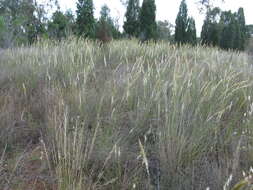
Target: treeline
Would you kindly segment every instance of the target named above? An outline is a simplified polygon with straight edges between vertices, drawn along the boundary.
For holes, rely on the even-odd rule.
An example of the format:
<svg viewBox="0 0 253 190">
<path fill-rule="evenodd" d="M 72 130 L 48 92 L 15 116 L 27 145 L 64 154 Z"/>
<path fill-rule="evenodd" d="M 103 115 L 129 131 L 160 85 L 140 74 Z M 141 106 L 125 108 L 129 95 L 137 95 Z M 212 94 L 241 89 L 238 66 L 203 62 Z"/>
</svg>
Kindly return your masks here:
<svg viewBox="0 0 253 190">
<path fill-rule="evenodd" d="M 195 22 L 194 18 L 188 16 L 188 11 L 186 1 L 182 0 L 174 27 L 169 21 L 156 21 L 156 7 L 155 0 L 143 0 L 141 7 L 139 0 L 127 0 L 126 6 L 125 20 L 123 26 L 123 32 L 120 31 L 118 20 L 111 17 L 109 7 L 106 5 L 102 6 L 99 19 L 95 19 L 94 14 L 94 7 L 93 0 L 78 0 L 76 14 L 70 11 L 64 13 L 58 8 L 48 20 L 46 11 L 54 6 L 59 7 L 56 0 L 48 0 L 48 4 L 39 4 L 34 0 L 2 0 L 0 3 L 0 47 L 10 47 L 22 44 L 31 44 L 41 38 L 48 38 L 57 40 L 61 40 L 69 36 L 74 35 L 81 37 L 101 40 L 105 42 L 112 39 L 127 38 L 138 38 L 142 41 L 153 40 L 166 40 L 173 43 L 182 44 L 188 43 L 195 45 L 198 43 L 220 47 L 226 49 L 244 50 L 249 35 L 248 28 L 245 24 L 245 20 L 243 8 L 239 8 L 238 12 L 234 13 L 230 11 L 223 11 L 218 8 L 208 8 L 206 12 L 206 17 L 202 28 L 201 39 L 197 39 Z M 172 36 L 173 28 L 175 32 Z"/>
<path fill-rule="evenodd" d="M 77 5 L 77 10 L 75 15 L 71 10 L 66 11 L 65 13 L 60 10 L 57 0 L 49 0 L 44 4 L 38 4 L 36 0 L 0 0 L 0 47 L 5 48 L 26 44 L 31 44 L 40 39 L 48 39 L 61 40 L 70 36 L 74 35 L 82 37 L 87 37 L 92 39 L 99 38 L 105 40 L 111 38 L 118 38 L 122 37 L 117 21 L 110 16 L 110 9 L 105 5 L 101 8 L 99 20 L 94 18 L 94 9 L 92 0 L 78 0 Z M 47 12 L 51 10 L 57 8 L 49 20 Z"/>
<path fill-rule="evenodd" d="M 248 37 L 249 39 L 249 32 L 246 25 L 245 24 L 245 19 L 244 12 L 243 8 L 239 8 L 237 12 L 234 13 L 230 11 L 221 11 L 217 6 L 216 8 L 210 9 L 208 11 L 203 25 L 201 34 L 202 44 L 205 44 L 214 46 L 218 46 L 224 49 L 244 50 L 247 40 Z"/>
<path fill-rule="evenodd" d="M 206 16 L 202 28 L 200 42 L 202 45 L 206 45 L 217 46 L 226 50 L 230 49 L 237 50 L 244 50 L 248 39 L 250 35 L 249 27 L 246 26 L 245 21 L 245 17 L 243 8 L 239 8 L 237 12 L 234 13 L 230 11 L 223 11 L 217 7 L 213 8 L 207 7 Z M 196 30 L 195 25 L 195 20 L 189 16 L 188 18 L 186 1 L 182 0 L 179 11 L 176 21 L 175 34 L 175 42 L 180 44 L 189 43 L 193 45 L 197 44 Z"/>
</svg>

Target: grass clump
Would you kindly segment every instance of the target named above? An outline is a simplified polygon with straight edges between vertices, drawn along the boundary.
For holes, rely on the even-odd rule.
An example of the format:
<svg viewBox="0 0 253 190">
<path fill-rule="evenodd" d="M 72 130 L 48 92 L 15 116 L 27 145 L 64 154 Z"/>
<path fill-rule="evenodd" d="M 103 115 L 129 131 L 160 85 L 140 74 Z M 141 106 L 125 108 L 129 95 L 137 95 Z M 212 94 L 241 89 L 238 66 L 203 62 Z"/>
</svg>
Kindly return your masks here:
<svg viewBox="0 0 253 190">
<path fill-rule="evenodd" d="M 16 129 L 12 123 L 23 122 L 25 128 L 34 135 L 22 134 L 20 138 L 26 138 L 34 144 L 40 144 L 43 148 L 51 178 L 55 179 L 54 184 L 59 189 L 194 189 L 222 189 L 225 181 L 232 174 L 235 180 L 231 182 L 232 186 L 241 176 L 240 171 L 248 168 L 252 163 L 251 155 L 252 95 L 252 67 L 247 55 L 243 53 L 225 52 L 215 48 L 182 46 L 178 47 L 163 43 L 156 43 L 140 44 L 136 41 L 112 41 L 105 49 L 94 42 L 79 40 L 70 40 L 54 44 L 50 42 L 42 42 L 30 47 L 6 50 L 1 53 L 0 67 L 1 73 L 0 82 L 3 86 L 0 96 L 1 124 L 0 122 L 1 134 L 0 147 L 8 154 L 6 145 L 15 147 L 17 143 L 27 146 L 27 141 L 14 142 L 13 133 Z"/>
</svg>

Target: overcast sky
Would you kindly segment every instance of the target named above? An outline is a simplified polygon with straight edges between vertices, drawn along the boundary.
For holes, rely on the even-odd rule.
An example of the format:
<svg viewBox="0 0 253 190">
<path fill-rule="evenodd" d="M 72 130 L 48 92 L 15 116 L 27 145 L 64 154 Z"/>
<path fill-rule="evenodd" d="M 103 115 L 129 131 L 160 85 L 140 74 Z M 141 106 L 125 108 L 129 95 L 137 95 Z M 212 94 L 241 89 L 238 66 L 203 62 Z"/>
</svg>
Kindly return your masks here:
<svg viewBox="0 0 253 190">
<path fill-rule="evenodd" d="M 157 15 L 156 20 L 168 20 L 170 23 L 175 24 L 175 21 L 178 11 L 181 0 L 156 0 L 157 11 Z M 253 24 L 253 9 L 252 0 L 225 0 L 225 3 L 216 3 L 224 10 L 228 10 L 237 11 L 239 7 L 243 7 L 245 12 L 246 22 L 248 24 Z M 125 11 L 125 7 L 120 3 L 120 0 L 93 0 L 95 8 L 95 18 L 99 17 L 100 8 L 103 4 L 107 4 L 111 11 L 111 15 L 119 19 L 119 23 L 122 25 L 124 18 Z M 186 0 L 188 7 L 188 15 L 193 16 L 196 21 L 197 33 L 200 34 L 203 22 L 204 16 L 199 13 L 198 7 L 196 3 L 197 0 Z M 64 12 L 67 9 L 72 9 L 74 12 L 76 9 L 76 0 L 58 0 L 61 7 Z M 220 0 L 216 0 L 217 2 Z"/>
</svg>

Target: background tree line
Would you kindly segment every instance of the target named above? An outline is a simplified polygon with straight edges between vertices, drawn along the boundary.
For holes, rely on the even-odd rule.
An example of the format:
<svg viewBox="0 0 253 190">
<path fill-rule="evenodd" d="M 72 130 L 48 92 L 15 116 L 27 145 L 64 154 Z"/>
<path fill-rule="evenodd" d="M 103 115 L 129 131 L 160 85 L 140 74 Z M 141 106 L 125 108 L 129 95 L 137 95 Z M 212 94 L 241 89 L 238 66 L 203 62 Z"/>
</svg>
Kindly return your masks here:
<svg viewBox="0 0 253 190">
<path fill-rule="evenodd" d="M 110 10 L 105 4 L 101 9 L 101 15 L 99 19 L 94 19 L 94 9 L 92 0 L 78 0 L 76 15 L 70 10 L 63 12 L 60 9 L 57 0 L 49 0 L 44 4 L 40 4 L 35 0 L 0 0 L 0 47 L 5 48 L 26 44 L 31 44 L 39 39 L 43 38 L 48 39 L 61 40 L 68 37 L 68 36 L 75 35 L 82 37 L 87 37 L 93 39 L 101 36 L 102 31 L 107 34 L 110 38 L 119 38 L 121 35 L 117 21 L 110 16 Z M 53 8 L 57 10 L 52 14 L 51 18 L 48 18 L 47 10 L 52 10 Z"/>
<path fill-rule="evenodd" d="M 245 25 L 245 20 L 243 8 L 239 8 L 238 12 L 234 13 L 230 11 L 223 11 L 218 8 L 211 8 L 209 0 L 201 0 L 200 3 L 206 7 L 206 17 L 202 28 L 201 39 L 197 39 L 195 22 L 194 18 L 188 16 L 188 11 L 186 1 L 182 0 L 174 26 L 167 21 L 156 21 L 156 7 L 155 0 L 143 0 L 141 7 L 139 0 L 128 0 L 124 2 L 126 6 L 125 20 L 123 26 L 123 32 L 120 31 L 118 20 L 111 17 L 110 13 L 110 9 L 106 4 L 101 8 L 100 17 L 95 20 L 94 13 L 94 7 L 93 0 L 78 0 L 76 14 L 69 10 L 64 13 L 59 8 L 57 0 L 48 0 L 47 4 L 40 4 L 35 0 L 2 0 L 0 3 L 0 47 L 11 47 L 22 44 L 31 44 L 41 38 L 48 38 L 57 40 L 61 40 L 69 36 L 74 35 L 81 37 L 93 39 L 99 39 L 103 41 L 109 41 L 112 39 L 118 39 L 123 37 L 130 38 L 138 38 L 142 41 L 151 40 L 165 40 L 174 43 L 183 44 L 188 43 L 195 45 L 200 41 L 202 44 L 216 46 L 226 49 L 244 50 L 251 27 Z M 56 9 L 49 20 L 47 13 L 47 9 L 51 9 L 54 6 Z M 175 31 L 172 36 L 173 29 Z"/>
<path fill-rule="evenodd" d="M 206 16 L 202 29 L 201 36 L 202 44 L 210 45 L 214 46 L 218 46 L 224 49 L 244 50 L 246 45 L 247 40 L 250 36 L 250 32 L 247 27 L 245 23 L 245 19 L 244 12 L 243 8 L 239 8 L 237 12 L 234 13 L 230 11 L 223 11 L 219 9 L 221 8 L 216 7 L 208 10 Z"/>
<path fill-rule="evenodd" d="M 130 37 L 142 38 L 142 40 L 159 39 L 168 40 L 171 36 L 172 25 L 167 21 L 160 21 L 156 23 L 156 8 L 154 0 L 144 0 L 141 8 L 138 0 L 130 0 L 127 4 L 126 20 L 123 27 L 124 31 L 120 32 L 120 27 L 117 19 L 111 17 L 110 13 L 110 9 L 107 5 L 101 6 L 100 16 L 97 20 L 94 16 L 94 7 L 93 0 L 78 0 L 76 5 L 77 9 L 75 14 L 70 10 L 63 12 L 60 9 L 57 0 L 48 0 L 46 4 L 40 4 L 35 0 L 0 0 L 0 47 L 5 48 L 12 47 L 24 44 L 31 44 L 39 39 L 48 39 L 61 40 L 68 37 L 68 36 L 75 35 L 79 37 L 104 40 L 117 39 L 124 37 Z M 49 19 L 47 12 L 52 8 L 56 9 Z"/>
</svg>

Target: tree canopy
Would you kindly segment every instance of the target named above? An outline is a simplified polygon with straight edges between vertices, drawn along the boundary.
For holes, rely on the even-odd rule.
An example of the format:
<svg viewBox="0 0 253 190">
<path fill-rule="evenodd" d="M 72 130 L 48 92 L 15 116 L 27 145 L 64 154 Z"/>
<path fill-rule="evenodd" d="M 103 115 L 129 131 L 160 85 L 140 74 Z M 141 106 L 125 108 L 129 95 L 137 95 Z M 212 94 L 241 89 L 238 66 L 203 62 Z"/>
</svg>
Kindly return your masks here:
<svg viewBox="0 0 253 190">
<path fill-rule="evenodd" d="M 46 14 L 44 10 L 44 6 L 40 5 L 34 0 L 0 0 L 0 9 L 1 23 L 0 32 L 1 34 L 0 39 L 0 43 L 2 47 L 9 47 L 21 44 L 29 43 L 30 44 L 34 42 L 37 38 L 45 33 L 45 16 Z"/>
<path fill-rule="evenodd" d="M 131 37 L 133 36 L 136 37 L 139 35 L 139 26 L 140 28 L 139 21 L 139 12 L 140 14 L 139 0 L 129 0 L 128 2 L 127 9 L 125 15 L 126 20 L 125 21 L 123 27 L 125 33 Z"/>
<path fill-rule="evenodd" d="M 118 19 L 112 18 L 110 9 L 107 5 L 103 5 L 100 12 L 100 18 L 94 19 L 94 9 L 93 0 L 77 0 L 76 7 L 76 16 L 69 10 L 65 13 L 61 11 L 57 0 L 45 0 L 43 4 L 37 3 L 37 0 L 0 0 L 0 46 L 5 48 L 22 45 L 28 45 L 33 43 L 42 38 L 47 38 L 61 40 L 71 35 L 76 35 L 80 37 L 92 39 L 117 39 L 123 37 L 131 38 L 132 37 L 138 38 L 142 41 L 151 40 L 157 40 L 172 41 L 178 44 L 183 44 L 188 43 L 193 45 L 197 45 L 196 27 L 194 18 L 188 16 L 188 10 L 186 0 L 182 0 L 179 9 L 175 23 L 175 27 L 167 21 L 160 21 L 156 20 L 156 7 L 155 0 L 143 0 L 140 8 L 140 0 L 121 0 L 126 7 L 125 18 L 122 28 L 124 33 L 121 33 L 121 28 Z M 227 11 L 223 11 L 218 7 L 213 7 L 213 0 L 195 0 L 205 7 L 205 11 L 206 15 L 201 33 L 201 44 L 204 45 L 218 46 L 224 49 L 244 50 L 250 36 L 252 36 L 253 30 L 251 26 L 246 26 L 245 21 L 245 17 L 243 8 L 239 8 L 237 12 Z M 55 10 L 52 15 L 48 16 L 49 9 Z"/>
<path fill-rule="evenodd" d="M 209 9 L 206 15 L 203 26 L 202 27 L 201 37 L 202 43 L 203 44 L 215 46 L 219 45 L 220 31 L 220 27 L 219 23 L 221 12 L 220 8 L 216 7 L 212 9 Z"/>
<path fill-rule="evenodd" d="M 95 26 L 94 9 L 93 0 L 78 0 L 77 5 L 77 11 L 76 9 L 77 18 L 76 22 L 77 26 L 77 34 L 80 36 L 92 38 L 96 37 L 95 36 Z"/>
<path fill-rule="evenodd" d="M 202 44 L 212 45 L 214 46 L 218 46 L 224 49 L 244 50 L 248 36 L 247 28 L 245 24 L 245 19 L 244 12 L 243 8 L 239 8 L 237 12 L 234 13 L 230 11 L 221 11 L 218 7 L 211 9 L 207 12 L 205 20 L 202 29 L 201 36 Z"/>
<path fill-rule="evenodd" d="M 197 43 L 195 21 L 193 18 L 189 18 L 188 16 L 188 12 L 187 5 L 185 0 L 182 0 L 180 5 L 178 14 L 176 19 L 175 34 L 175 42 L 179 44 L 191 43 L 193 45 Z"/>
<path fill-rule="evenodd" d="M 140 34 L 141 40 L 145 41 L 148 40 L 152 39 L 156 39 L 157 35 L 157 31 L 156 16 L 156 9 L 155 0 L 143 0 L 142 6 L 140 12 Z"/>
<path fill-rule="evenodd" d="M 74 15 L 71 13 L 73 12 L 67 11 L 65 14 L 58 10 L 57 11 L 53 13 L 52 19 L 53 20 L 48 23 L 48 33 L 49 37 L 54 38 L 60 40 L 72 34 L 74 29 Z"/>
</svg>

